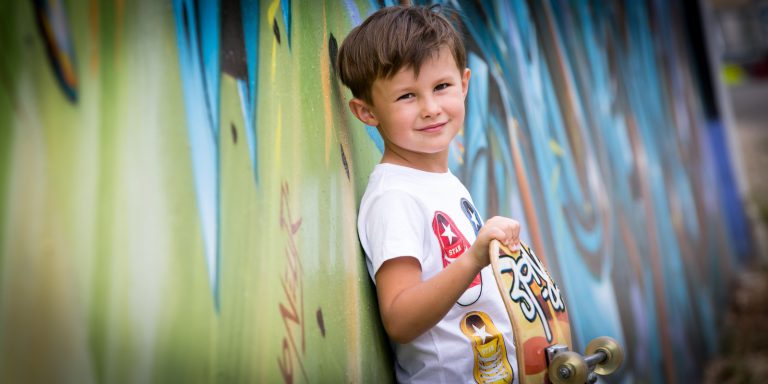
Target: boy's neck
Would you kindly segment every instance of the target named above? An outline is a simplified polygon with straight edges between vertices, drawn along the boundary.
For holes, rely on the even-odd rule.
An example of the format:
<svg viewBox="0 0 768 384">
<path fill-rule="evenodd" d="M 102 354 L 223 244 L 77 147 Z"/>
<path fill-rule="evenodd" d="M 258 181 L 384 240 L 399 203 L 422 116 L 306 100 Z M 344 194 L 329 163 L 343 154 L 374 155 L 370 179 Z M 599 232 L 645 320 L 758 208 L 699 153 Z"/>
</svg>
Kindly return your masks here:
<svg viewBox="0 0 768 384">
<path fill-rule="evenodd" d="M 397 165 L 434 173 L 444 173 L 448 171 L 448 151 L 432 154 L 425 154 L 415 158 L 412 156 L 407 157 L 407 158 L 385 148 L 384 153 L 380 162 Z"/>
</svg>

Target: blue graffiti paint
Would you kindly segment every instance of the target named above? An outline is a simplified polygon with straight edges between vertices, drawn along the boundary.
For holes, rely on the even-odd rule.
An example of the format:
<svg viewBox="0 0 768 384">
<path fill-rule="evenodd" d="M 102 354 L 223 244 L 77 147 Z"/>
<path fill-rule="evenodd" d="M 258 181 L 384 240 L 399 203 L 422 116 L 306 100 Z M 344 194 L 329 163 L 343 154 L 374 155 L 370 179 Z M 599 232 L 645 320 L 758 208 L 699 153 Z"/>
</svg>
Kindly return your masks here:
<svg viewBox="0 0 768 384">
<path fill-rule="evenodd" d="M 292 22 L 291 1 L 289 0 L 281 0 L 281 8 L 283 19 L 284 24 L 286 29 L 285 33 L 287 37 L 289 49 L 291 48 L 292 32 Z"/>
<path fill-rule="evenodd" d="M 258 134 L 256 124 L 258 116 L 256 98 L 258 91 L 258 78 L 259 52 L 258 45 L 260 34 L 259 30 L 261 14 L 258 0 L 241 0 L 242 19 L 243 31 L 243 41 L 246 53 L 246 62 L 248 77 L 247 79 L 238 79 L 238 84 L 243 104 L 243 112 L 245 124 L 246 135 L 253 174 L 257 185 L 259 180 L 258 155 Z"/>
<path fill-rule="evenodd" d="M 681 357 L 691 355 L 690 346 L 685 327 L 686 319 L 692 316 L 690 304 L 691 300 L 685 282 L 685 276 L 679 247 L 674 236 L 674 229 L 668 219 L 669 207 L 666 195 L 669 189 L 664 178 L 664 157 L 662 152 L 665 142 L 668 138 L 669 125 L 665 117 L 661 100 L 660 79 L 654 54 L 653 37 L 645 22 L 649 18 L 643 5 L 627 4 L 627 12 L 629 20 L 628 36 L 635 49 L 629 51 L 622 66 L 628 69 L 627 75 L 631 73 L 632 77 L 626 76 L 629 104 L 635 112 L 639 136 L 642 142 L 648 169 L 648 178 L 652 203 L 653 236 L 658 239 L 657 249 L 651 251 L 658 253 L 664 287 L 665 302 L 656 304 L 665 307 L 667 335 L 672 338 L 672 356 L 680 356 L 676 361 L 675 371 L 678 378 L 684 377 L 687 372 L 695 372 L 690 362 Z"/>
<path fill-rule="evenodd" d="M 60 1 L 35 0 L 33 4 L 35 9 L 35 15 L 39 31 L 45 43 L 46 52 L 57 81 L 64 94 L 70 102 L 74 103 L 78 100 L 79 77 L 77 73 L 77 63 L 72 36 L 64 3 Z"/>
<path fill-rule="evenodd" d="M 471 51 L 468 57 L 468 65 L 472 73 L 466 101 L 467 105 L 464 132 L 459 134 L 451 144 L 449 156 L 449 166 L 465 183 L 472 196 L 486 196 L 490 187 L 488 177 L 488 145 L 486 135 L 486 131 L 488 115 L 488 68 L 485 62 Z M 476 198 L 475 208 L 488 218 L 489 211 L 487 198 Z"/>
<path fill-rule="evenodd" d="M 733 245 L 740 262 L 745 261 L 750 249 L 750 241 L 747 221 L 742 202 L 736 187 L 735 178 L 727 147 L 728 140 L 725 134 L 725 129 L 721 121 L 711 120 L 706 123 L 706 130 L 709 141 L 709 147 L 712 153 L 720 155 L 714 157 L 718 177 L 717 184 L 721 191 L 721 199 L 720 203 L 723 209 L 730 237 L 734 240 Z"/>
<path fill-rule="evenodd" d="M 219 108 L 220 88 L 219 37 L 220 31 L 218 2 L 211 0 L 198 2 L 191 0 L 174 0 L 173 4 L 176 23 L 181 77 L 183 81 L 185 106 L 197 201 L 205 250 L 205 259 L 210 287 L 215 307 L 219 308 L 219 232 L 220 208 L 219 199 L 220 193 L 219 178 Z"/>
<path fill-rule="evenodd" d="M 362 22 L 359 10 L 354 0 L 344 0 L 344 4 L 347 12 L 347 14 L 350 18 L 352 26 L 357 26 Z"/>
<path fill-rule="evenodd" d="M 375 145 L 379 152 L 383 154 L 385 145 L 383 139 L 378 131 L 376 127 L 368 126 L 370 125 L 365 125 L 366 132 L 371 140 Z"/>
</svg>

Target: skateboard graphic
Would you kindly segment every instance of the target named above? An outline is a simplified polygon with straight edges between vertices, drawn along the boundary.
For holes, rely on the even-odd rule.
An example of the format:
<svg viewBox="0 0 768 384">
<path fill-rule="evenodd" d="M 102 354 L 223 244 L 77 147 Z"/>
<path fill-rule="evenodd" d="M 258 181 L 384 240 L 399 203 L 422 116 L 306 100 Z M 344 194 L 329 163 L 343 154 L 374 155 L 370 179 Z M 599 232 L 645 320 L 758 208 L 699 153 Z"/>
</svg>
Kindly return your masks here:
<svg viewBox="0 0 768 384">
<path fill-rule="evenodd" d="M 521 243 L 518 250 L 512 251 L 494 239 L 490 245 L 489 251 L 493 273 L 512 325 L 518 368 L 519 383 L 533 383 L 578 384 L 595 382 L 598 375 L 607 375 L 618 369 L 623 360 L 623 350 L 616 340 L 609 337 L 597 337 L 588 344 L 584 355 L 573 352 L 569 316 L 559 288 L 551 278 L 544 265 L 527 245 Z"/>
</svg>

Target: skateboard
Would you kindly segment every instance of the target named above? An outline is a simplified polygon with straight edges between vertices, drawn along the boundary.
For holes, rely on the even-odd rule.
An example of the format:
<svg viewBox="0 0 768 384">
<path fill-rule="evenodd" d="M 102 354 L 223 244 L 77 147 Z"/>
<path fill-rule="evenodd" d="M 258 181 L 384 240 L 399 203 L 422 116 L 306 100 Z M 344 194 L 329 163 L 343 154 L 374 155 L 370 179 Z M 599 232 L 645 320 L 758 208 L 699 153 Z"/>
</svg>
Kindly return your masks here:
<svg viewBox="0 0 768 384">
<path fill-rule="evenodd" d="M 573 352 L 569 317 L 560 289 L 554 282 L 543 264 L 528 246 L 521 242 L 519 248 L 512 251 L 496 240 L 490 243 L 489 251 L 493 273 L 512 325 L 518 368 L 519 383 L 534 383 L 577 384 L 594 383 L 597 379 L 597 375 L 607 375 L 619 368 L 623 359 L 623 350 L 616 340 L 609 337 L 599 337 L 589 343 L 583 355 Z"/>
</svg>

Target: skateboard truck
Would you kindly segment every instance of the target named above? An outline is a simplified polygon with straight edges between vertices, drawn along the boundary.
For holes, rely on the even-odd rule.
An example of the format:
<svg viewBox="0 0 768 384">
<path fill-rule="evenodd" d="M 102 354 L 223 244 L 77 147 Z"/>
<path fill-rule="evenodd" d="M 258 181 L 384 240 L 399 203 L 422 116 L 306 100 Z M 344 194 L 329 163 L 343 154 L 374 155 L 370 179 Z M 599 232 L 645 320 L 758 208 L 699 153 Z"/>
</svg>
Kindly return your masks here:
<svg viewBox="0 0 768 384">
<path fill-rule="evenodd" d="M 555 384 L 570 384 L 595 383 L 598 375 L 609 375 L 619 368 L 623 360 L 624 351 L 615 339 L 604 336 L 593 339 L 587 346 L 584 356 L 569 350 L 565 345 L 554 345 L 547 348 L 546 353 L 548 364 L 548 375 L 551 382 Z"/>
</svg>

